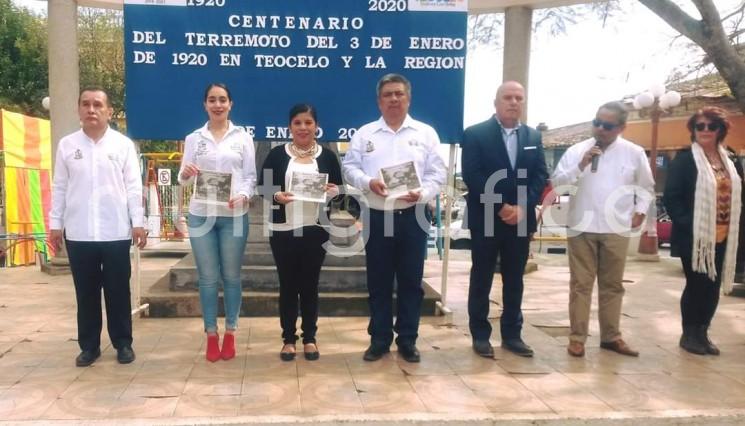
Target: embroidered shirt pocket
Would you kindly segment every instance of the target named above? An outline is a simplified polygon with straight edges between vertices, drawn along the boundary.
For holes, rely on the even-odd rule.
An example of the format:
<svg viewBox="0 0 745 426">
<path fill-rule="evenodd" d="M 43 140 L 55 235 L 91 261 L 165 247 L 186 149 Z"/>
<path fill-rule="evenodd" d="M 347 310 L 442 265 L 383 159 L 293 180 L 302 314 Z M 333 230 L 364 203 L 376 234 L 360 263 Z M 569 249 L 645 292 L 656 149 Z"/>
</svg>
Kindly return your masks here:
<svg viewBox="0 0 745 426">
<path fill-rule="evenodd" d="M 113 151 L 111 152 L 106 153 L 106 155 L 112 167 L 117 170 L 122 170 L 124 166 L 123 167 L 124 162 L 123 161 L 124 157 L 118 152 Z"/>
</svg>

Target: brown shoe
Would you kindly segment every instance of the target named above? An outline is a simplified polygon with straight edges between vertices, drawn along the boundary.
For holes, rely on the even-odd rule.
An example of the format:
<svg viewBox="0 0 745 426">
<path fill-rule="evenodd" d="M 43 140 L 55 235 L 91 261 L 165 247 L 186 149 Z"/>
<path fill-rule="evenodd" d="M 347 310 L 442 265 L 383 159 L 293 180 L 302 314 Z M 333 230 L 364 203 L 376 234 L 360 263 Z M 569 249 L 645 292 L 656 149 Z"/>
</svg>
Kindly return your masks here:
<svg viewBox="0 0 745 426">
<path fill-rule="evenodd" d="M 639 356 L 639 352 L 632 349 L 621 339 L 619 339 L 612 342 L 600 342 L 600 348 L 613 351 L 623 355 L 637 357 Z"/>
<path fill-rule="evenodd" d="M 585 354 L 585 350 L 584 345 L 582 342 L 572 341 L 568 344 L 567 351 L 571 356 L 578 357 L 583 357 Z"/>
</svg>

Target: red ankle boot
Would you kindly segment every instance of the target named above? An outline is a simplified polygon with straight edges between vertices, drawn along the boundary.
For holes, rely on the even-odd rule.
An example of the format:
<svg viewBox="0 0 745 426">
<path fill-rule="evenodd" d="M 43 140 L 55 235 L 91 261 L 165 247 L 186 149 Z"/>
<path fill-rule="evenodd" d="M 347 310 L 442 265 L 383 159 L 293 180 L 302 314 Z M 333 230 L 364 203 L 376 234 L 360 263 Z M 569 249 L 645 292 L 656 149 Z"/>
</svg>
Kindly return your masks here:
<svg viewBox="0 0 745 426">
<path fill-rule="evenodd" d="M 222 348 L 221 352 L 221 356 L 223 360 L 229 360 L 235 357 L 236 353 L 235 346 L 235 339 L 234 335 L 230 333 L 226 333 L 224 336 Z"/>
<path fill-rule="evenodd" d="M 219 346 L 219 335 L 215 334 L 208 334 L 207 338 L 207 342 L 206 359 L 211 362 L 215 362 L 220 359 L 221 356 Z"/>
</svg>

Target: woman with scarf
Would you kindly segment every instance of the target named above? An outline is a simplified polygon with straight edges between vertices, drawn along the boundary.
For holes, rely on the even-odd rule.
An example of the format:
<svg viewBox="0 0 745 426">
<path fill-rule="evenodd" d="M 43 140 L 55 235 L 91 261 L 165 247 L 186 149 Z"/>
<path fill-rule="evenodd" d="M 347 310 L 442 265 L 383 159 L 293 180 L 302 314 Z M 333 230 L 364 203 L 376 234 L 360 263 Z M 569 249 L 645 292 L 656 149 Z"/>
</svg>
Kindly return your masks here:
<svg viewBox="0 0 745 426">
<path fill-rule="evenodd" d="M 717 307 L 721 288 L 728 292 L 731 288 L 735 269 L 739 227 L 743 196 L 742 169 L 737 160 L 722 144 L 730 127 L 725 111 L 716 107 L 706 107 L 693 114 L 686 124 L 691 134 L 692 146 L 678 153 L 670 165 L 664 196 L 664 203 L 673 223 L 671 242 L 671 256 L 680 256 L 686 279 L 686 284 L 680 301 L 683 331 L 679 345 L 689 353 L 719 355 L 721 351 L 709 339 L 708 330 Z"/>
</svg>

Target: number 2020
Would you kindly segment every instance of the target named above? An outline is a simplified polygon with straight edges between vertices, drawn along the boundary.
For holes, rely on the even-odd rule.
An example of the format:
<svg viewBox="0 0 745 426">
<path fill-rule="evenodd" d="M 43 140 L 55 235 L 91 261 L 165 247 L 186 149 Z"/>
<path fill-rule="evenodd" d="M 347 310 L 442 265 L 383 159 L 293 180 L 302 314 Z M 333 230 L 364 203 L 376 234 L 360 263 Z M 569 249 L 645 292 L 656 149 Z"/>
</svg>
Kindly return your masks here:
<svg viewBox="0 0 745 426">
<path fill-rule="evenodd" d="M 407 0 L 369 0 L 369 11 L 388 12 L 407 11 Z"/>
<path fill-rule="evenodd" d="M 339 128 L 338 131 L 338 136 L 339 140 L 346 140 L 351 139 L 354 134 L 355 132 L 356 134 L 356 129 L 354 128 Z"/>
</svg>

